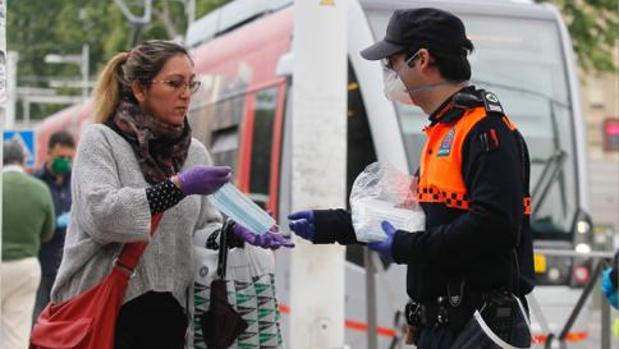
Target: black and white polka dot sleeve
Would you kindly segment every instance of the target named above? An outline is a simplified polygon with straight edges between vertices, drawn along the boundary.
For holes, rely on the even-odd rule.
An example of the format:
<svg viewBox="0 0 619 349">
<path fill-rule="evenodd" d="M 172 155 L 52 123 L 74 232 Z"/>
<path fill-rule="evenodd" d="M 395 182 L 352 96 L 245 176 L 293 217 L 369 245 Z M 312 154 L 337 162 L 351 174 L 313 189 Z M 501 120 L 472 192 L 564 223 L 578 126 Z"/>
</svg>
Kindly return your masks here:
<svg viewBox="0 0 619 349">
<path fill-rule="evenodd" d="M 185 194 L 178 188 L 174 184 L 170 179 L 147 188 L 146 187 L 146 192 L 151 214 L 165 211 L 174 206 L 184 198 Z"/>
</svg>

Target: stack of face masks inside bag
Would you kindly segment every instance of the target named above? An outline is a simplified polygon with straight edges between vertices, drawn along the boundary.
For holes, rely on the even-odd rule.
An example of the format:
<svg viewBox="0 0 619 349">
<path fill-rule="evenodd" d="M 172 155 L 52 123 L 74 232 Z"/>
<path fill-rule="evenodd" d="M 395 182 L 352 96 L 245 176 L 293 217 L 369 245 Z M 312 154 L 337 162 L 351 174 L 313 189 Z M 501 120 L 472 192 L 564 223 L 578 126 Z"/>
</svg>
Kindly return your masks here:
<svg viewBox="0 0 619 349">
<path fill-rule="evenodd" d="M 385 240 L 387 237 L 381 226 L 382 221 L 389 221 L 396 229 L 403 230 L 412 232 L 424 230 L 425 215 L 423 211 L 397 207 L 392 203 L 387 201 L 367 199 L 358 201 L 352 211 L 352 220 L 356 235 L 358 240 L 368 242 Z"/>
<path fill-rule="evenodd" d="M 425 230 L 425 214 L 416 201 L 416 183 L 412 177 L 402 173 L 390 165 L 376 162 L 367 166 L 365 170 L 356 178 L 352 188 L 350 198 L 351 214 L 357 240 L 364 242 L 381 241 L 387 238 L 381 226 L 382 221 L 388 221 L 397 229 L 412 232 Z"/>
</svg>

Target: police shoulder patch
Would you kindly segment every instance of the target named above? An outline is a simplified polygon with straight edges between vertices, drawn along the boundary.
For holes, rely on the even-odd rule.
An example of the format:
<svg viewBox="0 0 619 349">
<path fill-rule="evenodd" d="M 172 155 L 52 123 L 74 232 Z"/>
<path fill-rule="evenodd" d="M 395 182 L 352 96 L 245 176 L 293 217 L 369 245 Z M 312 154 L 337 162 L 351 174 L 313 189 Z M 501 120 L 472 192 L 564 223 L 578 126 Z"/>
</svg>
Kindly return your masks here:
<svg viewBox="0 0 619 349">
<path fill-rule="evenodd" d="M 495 94 L 491 92 L 484 91 L 481 95 L 483 100 L 486 111 L 489 113 L 493 112 L 496 113 L 504 114 L 504 110 L 499 100 Z"/>
<path fill-rule="evenodd" d="M 447 156 L 450 154 L 452 146 L 454 141 L 455 135 L 455 130 L 453 127 L 444 137 L 441 141 L 439 149 L 437 155 L 438 157 Z"/>
</svg>

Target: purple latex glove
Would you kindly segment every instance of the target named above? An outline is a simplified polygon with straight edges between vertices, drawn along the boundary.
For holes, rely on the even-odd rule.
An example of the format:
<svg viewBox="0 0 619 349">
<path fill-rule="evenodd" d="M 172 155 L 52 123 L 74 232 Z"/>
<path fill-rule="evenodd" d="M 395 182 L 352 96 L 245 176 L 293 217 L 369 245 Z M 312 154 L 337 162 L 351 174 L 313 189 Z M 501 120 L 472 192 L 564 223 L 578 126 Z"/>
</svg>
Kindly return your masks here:
<svg viewBox="0 0 619 349">
<path fill-rule="evenodd" d="M 259 247 L 274 250 L 278 249 L 281 247 L 293 248 L 295 244 L 284 237 L 278 232 L 276 227 L 271 228 L 268 232 L 258 235 L 248 229 L 237 223 L 232 227 L 232 231 L 236 236 L 250 244 Z"/>
<path fill-rule="evenodd" d="M 307 210 L 303 211 L 298 211 L 293 213 L 288 216 L 289 221 L 290 219 L 289 227 L 294 233 L 303 238 L 310 241 L 313 241 L 315 234 L 315 219 L 313 210 Z"/>
<path fill-rule="evenodd" d="M 393 262 L 392 251 L 392 247 L 395 235 L 396 230 L 391 223 L 387 221 L 383 221 L 381 225 L 384 232 L 386 233 L 387 237 L 384 241 L 370 242 L 367 246 L 372 250 L 376 251 L 385 261 L 389 262 Z"/>
<path fill-rule="evenodd" d="M 177 175 L 179 187 L 182 192 L 187 195 L 197 194 L 202 195 L 209 195 L 217 191 L 218 189 L 229 181 L 231 177 L 231 168 L 227 166 L 207 166 L 201 165 L 181 172 Z"/>
</svg>

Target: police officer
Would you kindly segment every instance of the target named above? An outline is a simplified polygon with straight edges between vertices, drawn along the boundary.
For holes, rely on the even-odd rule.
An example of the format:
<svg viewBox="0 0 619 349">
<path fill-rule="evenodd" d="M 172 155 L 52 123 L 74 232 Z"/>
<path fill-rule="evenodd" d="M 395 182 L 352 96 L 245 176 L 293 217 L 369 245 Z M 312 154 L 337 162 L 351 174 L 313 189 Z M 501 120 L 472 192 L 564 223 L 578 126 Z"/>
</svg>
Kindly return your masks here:
<svg viewBox="0 0 619 349">
<path fill-rule="evenodd" d="M 529 188 L 529 160 L 525 142 L 505 113 L 497 97 L 493 94 L 470 85 L 471 69 L 467 57 L 473 50 L 473 43 L 467 38 L 462 20 L 448 12 L 431 8 L 395 11 L 389 22 L 385 38 L 362 51 L 360 55 L 369 60 L 383 60 L 385 68 L 385 95 L 390 100 L 419 106 L 429 116 L 426 130 L 427 140 L 420 158 L 417 197 L 426 215 L 426 231 L 410 232 L 397 230 L 388 222 L 383 222 L 382 227 L 388 239 L 367 244 L 385 260 L 407 265 L 407 292 L 411 299 L 406 308 L 412 342 L 420 348 L 499 348 L 510 344 L 519 347 L 529 347 L 530 339 L 524 297 L 533 287 L 532 241 L 528 223 L 530 209 Z M 315 243 L 357 244 L 349 212 L 341 209 L 299 211 L 290 215 L 290 228 L 298 235 Z"/>
</svg>

